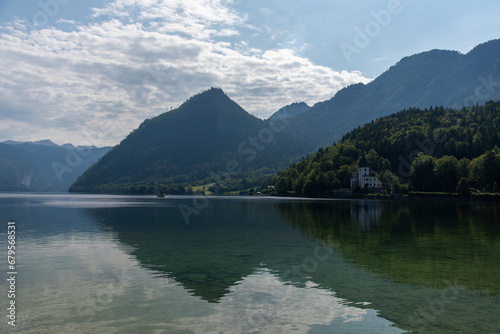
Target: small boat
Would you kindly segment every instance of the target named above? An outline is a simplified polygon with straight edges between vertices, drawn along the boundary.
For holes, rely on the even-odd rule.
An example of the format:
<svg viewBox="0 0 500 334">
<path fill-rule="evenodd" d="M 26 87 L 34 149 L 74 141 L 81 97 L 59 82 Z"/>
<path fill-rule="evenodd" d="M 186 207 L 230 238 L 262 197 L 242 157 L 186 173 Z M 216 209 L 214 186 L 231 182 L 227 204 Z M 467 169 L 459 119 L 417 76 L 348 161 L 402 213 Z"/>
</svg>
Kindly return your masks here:
<svg viewBox="0 0 500 334">
<path fill-rule="evenodd" d="M 157 195 L 157 197 L 163 197 L 161 198 L 165 197 L 165 193 L 162 191 L 160 191 Z"/>
</svg>

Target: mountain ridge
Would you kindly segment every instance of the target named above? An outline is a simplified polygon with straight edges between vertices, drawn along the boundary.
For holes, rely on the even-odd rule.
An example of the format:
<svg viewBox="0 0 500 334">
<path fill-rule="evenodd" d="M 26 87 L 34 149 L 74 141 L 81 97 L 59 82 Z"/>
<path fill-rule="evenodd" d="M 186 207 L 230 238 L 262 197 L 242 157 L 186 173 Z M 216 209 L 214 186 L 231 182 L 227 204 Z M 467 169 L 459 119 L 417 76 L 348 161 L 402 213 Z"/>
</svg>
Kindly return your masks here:
<svg viewBox="0 0 500 334">
<path fill-rule="evenodd" d="M 271 115 L 266 121 L 270 121 L 274 119 L 278 119 L 287 118 L 301 114 L 309 110 L 312 107 L 308 106 L 305 102 L 296 102 L 281 108 L 276 112 Z"/>
<path fill-rule="evenodd" d="M 190 98 L 178 108 L 145 121 L 118 145 L 101 159 L 99 163 L 87 170 L 71 187 L 70 191 L 87 191 L 136 192 L 138 184 L 142 192 L 151 192 L 156 188 L 163 188 L 173 184 L 187 186 L 216 182 L 214 175 L 224 174 L 228 179 L 246 179 L 242 184 L 256 183 L 266 174 L 270 175 L 314 149 L 314 145 L 300 139 L 292 134 L 281 131 L 270 123 L 251 115 L 232 100 L 219 88 L 212 88 Z"/>
<path fill-rule="evenodd" d="M 65 144 L 60 146 L 47 139 L 46 140 L 22 142 L 9 140 L 0 143 L 0 191 L 67 191 L 72 183 L 91 165 L 106 153 L 111 147 L 98 148 L 94 146 L 75 146 L 71 144 Z"/>
<path fill-rule="evenodd" d="M 213 88 L 192 97 L 178 108 L 146 120 L 117 146 L 102 158 L 100 162 L 85 172 L 71 187 L 70 191 L 113 192 L 149 192 L 161 186 L 176 185 L 179 191 L 193 185 L 199 186 L 215 183 L 218 188 L 228 190 L 247 189 L 251 185 L 265 182 L 266 177 L 320 147 L 329 145 L 341 139 L 344 134 L 353 129 L 374 120 L 408 108 L 427 108 L 433 106 L 444 106 L 459 109 L 486 100 L 500 100 L 500 90 L 497 83 L 500 79 L 500 40 L 493 40 L 477 46 L 466 54 L 447 50 L 431 50 L 403 58 L 374 80 L 367 84 L 358 83 L 340 90 L 329 100 L 317 103 L 309 108 L 301 104 L 286 106 L 265 121 L 250 114 L 233 101 L 219 88 Z M 221 173 L 227 176 L 229 187 L 221 186 L 214 176 Z M 297 111 L 299 105 L 304 108 L 289 117 L 280 118 L 289 107 Z M 280 127 L 273 126 L 276 121 L 282 122 Z"/>
<path fill-rule="evenodd" d="M 373 120 L 411 107 L 424 108 L 435 106 L 453 107 L 458 109 L 478 103 L 482 104 L 489 100 L 500 100 L 500 40 L 499 39 L 479 44 L 466 54 L 453 51 L 436 49 L 405 57 L 368 84 L 358 83 L 342 89 L 329 100 L 317 103 L 304 113 L 297 116 L 291 123 L 290 128 L 296 132 L 308 134 L 309 138 L 318 133 L 317 142 L 319 146 L 329 145 L 338 140 L 348 131 Z"/>
</svg>

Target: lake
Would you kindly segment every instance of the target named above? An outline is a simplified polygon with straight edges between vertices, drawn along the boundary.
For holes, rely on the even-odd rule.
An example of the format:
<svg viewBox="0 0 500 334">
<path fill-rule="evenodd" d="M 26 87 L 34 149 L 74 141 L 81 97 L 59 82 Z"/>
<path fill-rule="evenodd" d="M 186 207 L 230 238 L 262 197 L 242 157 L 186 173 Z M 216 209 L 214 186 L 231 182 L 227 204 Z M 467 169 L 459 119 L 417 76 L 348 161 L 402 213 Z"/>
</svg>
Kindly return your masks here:
<svg viewBox="0 0 500 334">
<path fill-rule="evenodd" d="M 5 194 L 0 194 L 0 250 L 0 271 L 3 278 L 0 282 L 0 332 L 33 333 L 463 333 L 499 333 L 500 327 L 500 205 L 494 202 L 333 200 L 319 200 L 247 197 L 173 197 L 55 194 Z M 15 222 L 16 239 L 16 327 L 8 326 L 7 235 L 9 221 Z"/>
</svg>

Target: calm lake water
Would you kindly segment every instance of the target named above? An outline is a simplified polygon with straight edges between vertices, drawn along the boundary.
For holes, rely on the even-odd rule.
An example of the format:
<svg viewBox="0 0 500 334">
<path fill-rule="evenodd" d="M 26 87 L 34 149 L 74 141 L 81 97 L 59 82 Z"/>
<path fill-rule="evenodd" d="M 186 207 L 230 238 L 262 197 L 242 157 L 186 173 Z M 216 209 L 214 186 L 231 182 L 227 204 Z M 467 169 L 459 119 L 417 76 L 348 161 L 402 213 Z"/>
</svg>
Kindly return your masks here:
<svg viewBox="0 0 500 334">
<path fill-rule="evenodd" d="M 197 197 L 156 197 L 57 194 L 0 194 L 0 278 L 0 333 L 35 333 L 408 333 L 500 333 L 500 205 L 494 203 L 313 200 L 243 197 L 208 198 L 208 203 Z M 7 323 L 7 221 L 15 221 L 17 237 L 16 326 L 14 331 Z"/>
</svg>

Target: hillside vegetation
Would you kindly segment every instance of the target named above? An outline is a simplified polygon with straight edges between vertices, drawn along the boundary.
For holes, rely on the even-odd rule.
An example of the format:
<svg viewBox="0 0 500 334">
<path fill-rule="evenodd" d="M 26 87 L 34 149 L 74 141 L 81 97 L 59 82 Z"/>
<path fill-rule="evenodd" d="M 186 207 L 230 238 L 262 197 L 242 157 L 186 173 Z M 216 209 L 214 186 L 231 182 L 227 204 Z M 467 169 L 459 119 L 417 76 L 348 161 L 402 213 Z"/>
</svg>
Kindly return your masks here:
<svg viewBox="0 0 500 334">
<path fill-rule="evenodd" d="M 497 191 L 500 183 L 500 102 L 489 102 L 485 105 L 456 110 L 440 107 L 425 109 L 411 108 L 374 121 L 348 133 L 336 144 L 325 149 L 321 148 L 314 154 L 294 164 L 275 177 L 276 192 L 282 195 L 291 194 L 307 196 L 331 195 L 335 189 L 349 188 L 351 172 L 357 171 L 361 160 L 365 158 L 370 166 L 376 171 L 388 190 L 400 190 L 455 192 L 461 178 L 466 178 L 472 188 L 488 191 Z"/>
</svg>

